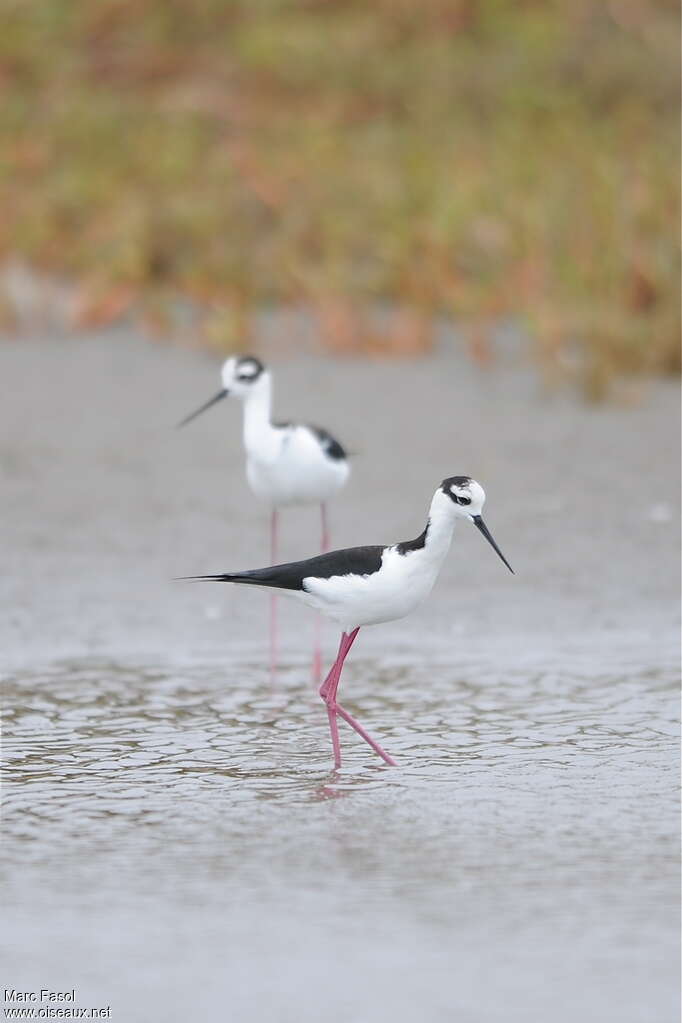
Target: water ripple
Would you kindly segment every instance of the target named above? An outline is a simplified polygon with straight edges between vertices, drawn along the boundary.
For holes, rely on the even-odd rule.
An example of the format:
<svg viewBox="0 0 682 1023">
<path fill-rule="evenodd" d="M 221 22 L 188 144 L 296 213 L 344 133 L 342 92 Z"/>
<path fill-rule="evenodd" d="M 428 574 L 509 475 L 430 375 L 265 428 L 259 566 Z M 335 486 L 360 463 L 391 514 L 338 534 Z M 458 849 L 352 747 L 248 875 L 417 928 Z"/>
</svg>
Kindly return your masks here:
<svg viewBox="0 0 682 1023">
<path fill-rule="evenodd" d="M 168 858 L 169 848 L 199 846 L 204 857 L 224 843 L 227 831 L 233 848 L 241 843 L 253 854 L 254 830 L 267 830 L 272 853 L 299 847 L 296 830 L 316 828 L 305 807 L 353 803 L 353 813 L 388 815 L 382 826 L 401 835 L 416 821 L 421 841 L 453 817 L 461 834 L 481 834 L 491 827 L 517 835 L 522 822 L 525 845 L 550 815 L 559 831 L 587 833 L 599 845 L 607 834 L 628 832 L 634 817 L 659 836 L 674 800 L 676 716 L 674 679 L 662 671 L 599 678 L 540 671 L 503 675 L 416 664 L 401 667 L 365 660 L 351 665 L 342 692 L 347 705 L 397 758 L 399 770 L 386 769 L 351 731 L 342 729 L 343 769 L 334 773 L 323 705 L 295 667 L 285 668 L 275 689 L 259 665 L 206 665 L 187 670 L 96 662 L 65 663 L 40 674 L 26 672 L 5 679 L 5 859 L 25 864 L 108 844 L 132 842 L 149 854 Z"/>
</svg>

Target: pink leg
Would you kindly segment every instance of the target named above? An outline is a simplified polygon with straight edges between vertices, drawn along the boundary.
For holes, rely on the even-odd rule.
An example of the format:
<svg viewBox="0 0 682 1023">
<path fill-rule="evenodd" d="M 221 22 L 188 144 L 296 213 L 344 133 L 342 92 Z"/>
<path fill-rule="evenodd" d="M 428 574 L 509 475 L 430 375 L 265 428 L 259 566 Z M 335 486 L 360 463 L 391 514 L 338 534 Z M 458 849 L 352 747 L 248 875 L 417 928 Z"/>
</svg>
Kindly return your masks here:
<svg viewBox="0 0 682 1023">
<path fill-rule="evenodd" d="M 315 619 L 314 630 L 313 668 L 312 666 L 313 684 L 319 684 L 322 673 L 321 640 L 321 616 L 318 614 Z M 326 506 L 324 502 L 320 503 L 321 516 L 321 553 L 325 553 L 329 550 L 330 540 L 328 527 Z"/>
<path fill-rule="evenodd" d="M 376 741 L 372 739 L 364 729 L 341 705 L 337 703 L 336 708 L 337 713 L 358 733 L 387 764 L 391 766 L 397 766 L 395 761 L 383 749 Z"/>
<path fill-rule="evenodd" d="M 272 683 L 276 677 L 278 655 L 277 642 L 277 593 L 272 593 L 270 597 L 270 678 Z M 270 536 L 270 564 L 274 565 L 277 563 L 278 531 L 278 523 L 277 510 L 274 506 L 271 513 Z"/>
<path fill-rule="evenodd" d="M 319 691 L 321 697 L 327 705 L 327 709 L 334 756 L 334 765 L 336 770 L 341 767 L 341 761 L 340 746 L 335 701 L 331 694 L 335 693 L 344 659 L 357 633 L 357 629 L 349 636 L 342 632 L 337 658 Z"/>
<path fill-rule="evenodd" d="M 338 725 L 336 713 L 330 706 L 327 706 L 327 710 L 331 737 L 334 757 L 334 767 L 337 771 L 341 766 L 341 758 Z"/>
<path fill-rule="evenodd" d="M 342 633 L 337 657 L 319 691 L 321 698 L 326 701 L 331 694 L 335 698 L 336 691 L 338 684 L 343 663 L 348 652 L 357 635 L 359 629 L 355 629 L 351 634 Z"/>
<path fill-rule="evenodd" d="M 320 695 L 326 704 L 329 720 L 336 770 L 341 766 L 340 743 L 339 741 L 337 715 L 341 716 L 371 747 L 388 765 L 395 766 L 395 762 L 383 749 L 337 701 L 336 697 L 341 674 L 345 659 L 358 633 L 358 627 L 349 634 L 343 633 L 341 639 L 336 660 L 323 684 L 320 689 Z"/>
<path fill-rule="evenodd" d="M 321 617 L 318 612 L 315 618 L 314 623 L 314 642 L 313 651 L 312 676 L 313 684 L 316 685 L 320 682 L 322 671 L 321 640 Z"/>
<path fill-rule="evenodd" d="M 322 530 L 321 535 L 321 553 L 326 553 L 330 547 L 330 537 L 326 504 L 324 502 L 320 504 L 321 514 L 321 526 Z"/>
</svg>

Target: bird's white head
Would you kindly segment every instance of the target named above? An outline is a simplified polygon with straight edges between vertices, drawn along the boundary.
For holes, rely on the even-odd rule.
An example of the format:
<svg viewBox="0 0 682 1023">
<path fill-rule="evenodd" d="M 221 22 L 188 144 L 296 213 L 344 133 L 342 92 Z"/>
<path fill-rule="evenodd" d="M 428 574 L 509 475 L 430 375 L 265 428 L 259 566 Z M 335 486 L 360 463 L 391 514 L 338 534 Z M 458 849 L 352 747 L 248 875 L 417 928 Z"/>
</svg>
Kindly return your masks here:
<svg viewBox="0 0 682 1023">
<path fill-rule="evenodd" d="M 242 399 L 249 397 L 255 390 L 261 387 L 265 379 L 269 377 L 269 373 L 263 363 L 256 356 L 246 355 L 228 358 L 223 365 L 221 372 L 222 380 L 226 394 Z"/>
<path fill-rule="evenodd" d="M 476 516 L 480 515 L 485 501 L 485 492 L 478 482 L 466 476 L 455 476 L 443 480 L 440 488 L 447 498 L 451 501 L 454 513 L 459 516 L 472 520 Z"/>
<path fill-rule="evenodd" d="M 471 521 L 488 541 L 504 563 L 513 574 L 513 570 L 496 543 L 484 522 L 481 514 L 485 500 L 485 492 L 483 488 L 478 482 L 467 476 L 453 476 L 443 480 L 436 495 L 442 494 L 449 501 L 450 514 Z"/>
<path fill-rule="evenodd" d="M 257 393 L 264 394 L 267 401 L 270 374 L 259 358 L 249 355 L 231 357 L 226 360 L 221 369 L 223 388 L 208 401 L 180 422 L 178 426 L 184 426 L 215 404 L 229 395 L 245 400 Z"/>
</svg>

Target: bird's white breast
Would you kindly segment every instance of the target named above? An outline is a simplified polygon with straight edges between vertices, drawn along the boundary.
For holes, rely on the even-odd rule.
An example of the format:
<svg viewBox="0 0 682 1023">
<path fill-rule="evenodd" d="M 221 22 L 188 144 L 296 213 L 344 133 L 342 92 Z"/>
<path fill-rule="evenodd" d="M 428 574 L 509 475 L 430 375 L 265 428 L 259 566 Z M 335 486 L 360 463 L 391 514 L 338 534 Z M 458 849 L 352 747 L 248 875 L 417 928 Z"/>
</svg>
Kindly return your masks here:
<svg viewBox="0 0 682 1023">
<path fill-rule="evenodd" d="M 400 554 L 394 546 L 383 551 L 381 569 L 365 576 L 351 574 L 321 579 L 312 577 L 303 580 L 304 592 L 298 594 L 302 600 L 342 624 L 344 629 L 390 621 L 406 616 L 428 596 L 435 582 L 441 562 L 433 559 L 424 548 Z"/>
<path fill-rule="evenodd" d="M 346 482 L 350 467 L 345 459 L 332 459 L 327 456 L 315 435 L 303 425 L 280 428 L 273 428 L 277 435 L 277 443 L 266 448 L 255 444 L 247 444 L 247 477 L 250 485 L 256 495 L 275 504 L 288 504 L 322 502 L 333 496 Z"/>
</svg>

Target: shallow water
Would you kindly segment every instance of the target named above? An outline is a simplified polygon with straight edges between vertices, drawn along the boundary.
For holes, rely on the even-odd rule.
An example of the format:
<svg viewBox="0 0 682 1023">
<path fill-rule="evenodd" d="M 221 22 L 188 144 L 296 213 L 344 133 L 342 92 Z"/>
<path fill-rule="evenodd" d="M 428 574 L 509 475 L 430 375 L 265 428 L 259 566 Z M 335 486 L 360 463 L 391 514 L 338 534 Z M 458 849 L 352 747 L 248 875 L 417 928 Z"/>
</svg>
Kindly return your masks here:
<svg viewBox="0 0 682 1023">
<path fill-rule="evenodd" d="M 535 670 L 504 673 L 486 661 L 458 670 L 441 664 L 384 664 L 359 658 L 346 681 L 349 705 L 397 758 L 399 770 L 386 769 L 348 731 L 342 735 L 346 766 L 332 773 L 323 705 L 301 681 L 302 664 L 282 671 L 275 691 L 257 664 L 231 665 L 228 687 L 224 667 L 200 665 L 174 671 L 94 661 L 56 665 L 48 672 L 18 674 L 6 682 L 5 856 L 12 862 L 22 977 L 45 975 L 45 949 L 21 947 L 38 906 L 51 975 L 64 986 L 77 976 L 82 1002 L 95 966 L 96 991 L 124 1019 L 194 1020 L 213 1010 L 218 992 L 228 1018 L 320 1019 L 413 1018 L 418 1000 L 425 1018 L 518 1019 L 525 1018 L 673 1019 L 665 963 L 676 938 L 677 911 L 671 897 L 676 875 L 675 783 L 677 686 L 674 670 L 623 670 L 616 675 Z M 96 977 L 109 959 L 118 961 L 118 976 Z"/>
<path fill-rule="evenodd" d="M 309 679 L 310 621 L 300 608 L 283 606 L 283 666 L 273 687 L 263 665 L 264 600 L 226 588 L 172 587 L 171 575 L 223 566 L 230 547 L 255 564 L 266 516 L 252 515 L 247 492 L 221 493 L 224 448 L 163 435 L 158 421 L 150 428 L 143 384 L 162 368 L 166 375 L 166 421 L 200 395 L 210 368 L 192 355 L 103 340 L 55 349 L 45 345 L 2 353 L 14 371 L 27 372 L 39 356 L 60 367 L 62 391 L 38 383 L 45 422 L 19 428 L 20 387 L 3 436 L 9 548 L 3 587 L 11 610 L 2 626 L 7 669 L 4 674 L 4 987 L 76 989 L 79 1006 L 111 1005 L 111 1018 L 125 1021 L 270 1020 L 285 1023 L 392 1021 L 671 1021 L 677 1018 L 678 910 L 676 549 L 676 451 L 665 444 L 676 400 L 665 386 L 639 409 L 594 412 L 568 402 L 543 403 L 525 377 L 509 373 L 502 388 L 460 364 L 468 401 L 495 420 L 503 391 L 510 419 L 505 445 L 522 459 L 513 464 L 493 453 L 493 430 L 469 456 L 487 463 L 491 526 L 519 576 L 506 575 L 475 537 L 460 536 L 431 602 L 408 623 L 361 631 L 339 690 L 344 702 L 399 763 L 387 769 L 353 732 L 340 725 L 344 767 L 333 773 L 326 715 Z M 388 528 L 388 540 L 429 501 L 404 474 L 428 450 L 429 424 L 404 433 L 388 467 L 357 466 L 356 490 L 334 514 L 344 543 Z M 343 414 L 341 395 L 358 368 L 341 363 L 319 419 L 335 426 Z M 389 409 L 407 369 L 363 366 L 362 385 L 375 392 L 395 372 L 393 392 L 376 399 Z M 437 399 L 447 363 L 436 360 L 413 371 Z M 99 420 L 77 403 L 105 374 L 104 413 Z M 310 539 L 311 519 L 285 523 L 293 557 Z M 459 470 L 434 449 L 425 477 Z M 542 481 L 543 500 L 518 508 L 529 481 Z M 126 417 L 116 417 L 116 379 L 130 400 Z"/>
</svg>

